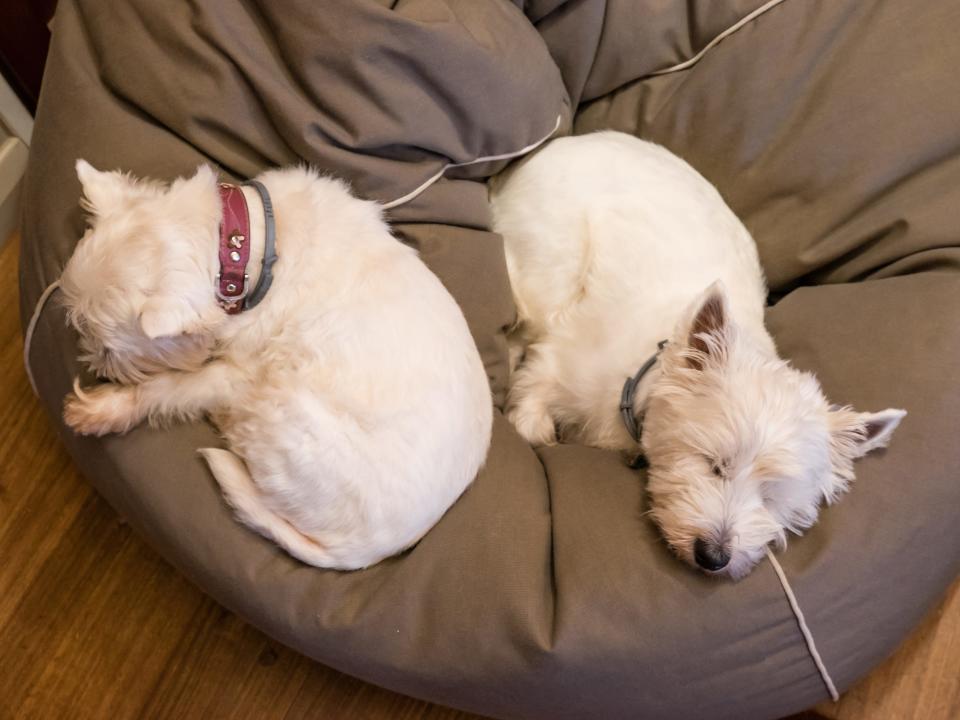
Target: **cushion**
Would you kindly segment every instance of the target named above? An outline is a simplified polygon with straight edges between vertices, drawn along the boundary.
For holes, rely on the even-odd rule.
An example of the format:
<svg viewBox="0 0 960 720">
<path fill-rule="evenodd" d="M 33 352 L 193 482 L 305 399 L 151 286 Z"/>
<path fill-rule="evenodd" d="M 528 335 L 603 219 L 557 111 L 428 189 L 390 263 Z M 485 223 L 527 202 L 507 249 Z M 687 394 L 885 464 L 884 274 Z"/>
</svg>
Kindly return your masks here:
<svg viewBox="0 0 960 720">
<path fill-rule="evenodd" d="M 176 8 L 144 1 L 62 0 L 58 8 L 25 189 L 20 295 L 24 324 L 70 254 L 83 228 L 74 159 L 167 179 L 211 161 L 229 178 L 249 177 L 267 167 L 305 161 L 349 180 L 358 194 L 386 203 L 398 240 L 414 245 L 462 306 L 488 372 L 496 406 L 502 407 L 508 373 L 504 331 L 515 318 L 500 238 L 490 231 L 484 179 L 554 134 L 616 128 L 662 143 L 692 163 L 714 183 L 755 235 L 772 291 L 768 322 L 783 356 L 818 375 L 830 399 L 869 411 L 895 405 L 909 410 L 889 449 L 859 461 L 855 488 L 779 557 L 828 676 L 841 691 L 883 659 L 935 601 L 960 570 L 960 453 L 953 437 L 960 418 L 960 389 L 954 381 L 960 338 L 954 310 L 960 303 L 960 96 L 952 91 L 960 46 L 952 40 L 960 9 L 944 2 L 922 10 L 907 0 L 845 2 L 729 2 L 432 0 L 220 1 Z M 740 583 L 712 581 L 676 561 L 644 514 L 644 474 L 627 468 L 616 454 L 572 445 L 533 450 L 498 413 L 488 462 L 472 487 L 416 547 L 367 570 L 344 574 L 305 566 L 234 521 L 195 449 L 220 443 L 204 422 L 96 439 L 78 437 L 61 427 L 61 402 L 78 370 L 76 344 L 54 295 L 37 316 L 28 359 L 42 401 L 86 477 L 161 553 L 218 601 L 281 641 L 328 665 L 396 691 L 496 717 L 776 718 L 826 698 L 828 690 L 773 567 L 765 562 Z"/>
</svg>

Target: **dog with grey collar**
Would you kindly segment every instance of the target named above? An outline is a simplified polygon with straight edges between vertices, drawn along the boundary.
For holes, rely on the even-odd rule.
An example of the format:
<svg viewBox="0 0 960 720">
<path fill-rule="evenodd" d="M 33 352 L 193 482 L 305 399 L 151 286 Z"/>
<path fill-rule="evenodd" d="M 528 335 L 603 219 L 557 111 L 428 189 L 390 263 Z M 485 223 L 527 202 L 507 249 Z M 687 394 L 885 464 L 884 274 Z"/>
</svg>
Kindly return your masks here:
<svg viewBox="0 0 960 720">
<path fill-rule="evenodd" d="M 753 239 L 711 184 L 682 160 L 661 147 L 621 133 L 605 132 L 556 140 L 490 183 L 495 230 L 502 234 L 519 319 L 510 337 L 512 369 L 507 415 L 521 435 L 536 446 L 564 440 L 625 452 L 630 460 L 645 459 L 652 515 L 671 548 L 685 561 L 709 573 L 739 578 L 748 573 L 770 545 L 784 546 L 788 530 L 798 534 L 816 522 L 821 502 L 837 500 L 854 477 L 853 460 L 887 443 L 906 411 L 893 409 L 867 414 L 830 406 L 813 374 L 798 371 L 779 357 L 763 322 L 767 290 Z"/>
<path fill-rule="evenodd" d="M 345 184 L 304 168 L 272 170 L 242 186 L 222 185 L 208 166 L 170 185 L 97 170 L 82 160 L 76 164 L 91 222 L 62 274 L 61 286 L 68 319 L 78 332 L 83 363 L 107 382 L 83 389 L 78 382 L 65 401 L 64 420 L 78 434 L 124 433 L 145 420 L 154 425 L 210 417 L 230 448 L 200 450 L 238 519 L 308 564 L 341 570 L 366 567 L 411 546 L 433 526 L 468 486 L 484 462 L 491 436 L 492 404 L 486 373 L 459 306 L 413 250 L 393 238 L 377 204 L 353 197 Z"/>
</svg>

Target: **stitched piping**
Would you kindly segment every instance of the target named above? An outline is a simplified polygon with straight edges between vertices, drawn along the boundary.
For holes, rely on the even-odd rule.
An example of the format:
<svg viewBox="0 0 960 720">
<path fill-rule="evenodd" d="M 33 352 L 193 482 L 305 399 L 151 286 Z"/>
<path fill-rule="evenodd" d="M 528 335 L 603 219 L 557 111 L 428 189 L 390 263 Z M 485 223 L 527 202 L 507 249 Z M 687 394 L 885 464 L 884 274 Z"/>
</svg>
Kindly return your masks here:
<svg viewBox="0 0 960 720">
<path fill-rule="evenodd" d="M 414 199 L 436 182 L 451 168 L 464 167 L 477 164 L 514 158 L 527 154 L 541 145 L 553 136 L 560 127 L 562 115 L 558 115 L 554 127 L 544 137 L 525 147 L 513 152 L 496 155 L 480 157 L 469 161 L 458 163 L 447 163 L 436 173 L 415 189 L 403 196 L 382 205 L 382 209 L 390 209 L 406 203 Z"/>
<path fill-rule="evenodd" d="M 23 357 L 25 370 L 34 393 L 39 397 L 39 393 L 37 387 L 30 363 L 30 352 L 31 344 L 34 332 L 42 311 L 49 298 L 60 285 L 60 281 L 58 278 L 48 286 L 41 295 L 38 300 L 25 332 Z"/>
<path fill-rule="evenodd" d="M 833 681 L 817 649 L 814 640 L 798 602 L 782 568 L 772 552 L 767 548 L 766 555 L 776 573 L 792 610 L 795 616 L 801 632 L 806 642 L 809 653 L 815 664 L 834 703 L 839 700 L 839 694 Z"/>
<path fill-rule="evenodd" d="M 554 135 L 561 125 L 562 115 L 558 115 L 554 126 L 547 135 L 533 143 L 517 151 L 496 155 L 480 157 L 470 161 L 459 163 L 447 163 L 440 171 L 409 193 L 383 205 L 383 209 L 389 209 L 403 204 L 415 198 L 440 179 L 446 171 L 451 168 L 460 167 L 512 158 L 527 154 L 541 145 Z M 49 285 L 39 297 L 24 336 L 24 351 L 23 355 L 25 371 L 35 394 L 39 396 L 35 380 L 30 365 L 30 351 L 33 335 L 40 316 L 50 296 L 60 285 L 59 277 Z"/>
<path fill-rule="evenodd" d="M 646 77 L 652 77 L 681 71 L 693 66 L 700 61 L 705 54 L 725 38 L 734 33 L 764 13 L 783 2 L 785 0 L 771 0 L 748 14 L 716 36 L 696 54 L 687 60 L 670 67 L 649 73 Z"/>
</svg>

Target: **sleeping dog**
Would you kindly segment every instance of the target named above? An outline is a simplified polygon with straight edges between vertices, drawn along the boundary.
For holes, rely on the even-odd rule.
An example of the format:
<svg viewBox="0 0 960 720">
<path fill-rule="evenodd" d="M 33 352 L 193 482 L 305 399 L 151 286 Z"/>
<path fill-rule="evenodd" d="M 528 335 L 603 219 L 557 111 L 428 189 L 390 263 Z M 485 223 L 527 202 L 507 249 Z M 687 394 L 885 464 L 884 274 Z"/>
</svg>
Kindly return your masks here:
<svg viewBox="0 0 960 720">
<path fill-rule="evenodd" d="M 764 324 L 766 288 L 753 239 L 711 184 L 683 161 L 661 147 L 621 133 L 603 132 L 558 140 L 490 183 L 495 229 L 502 234 L 519 320 L 510 337 L 513 359 L 523 358 L 512 374 L 507 415 L 521 435 L 533 444 L 551 444 L 561 439 L 646 457 L 652 513 L 670 546 L 683 559 L 707 572 L 740 578 L 749 572 L 770 544 L 785 545 L 787 531 L 798 533 L 815 523 L 821 501 L 835 501 L 854 477 L 853 460 L 887 443 L 905 412 L 894 408 L 871 414 L 830 406 L 813 374 L 798 371 L 779 357 Z"/>
</svg>

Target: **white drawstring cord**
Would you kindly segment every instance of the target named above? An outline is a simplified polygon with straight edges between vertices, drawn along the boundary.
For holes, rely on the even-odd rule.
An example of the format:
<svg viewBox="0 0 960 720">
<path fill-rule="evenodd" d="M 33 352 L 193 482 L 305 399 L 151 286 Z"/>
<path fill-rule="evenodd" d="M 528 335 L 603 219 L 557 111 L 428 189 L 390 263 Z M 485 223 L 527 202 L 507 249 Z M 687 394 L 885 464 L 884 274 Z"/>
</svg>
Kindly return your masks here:
<svg viewBox="0 0 960 720">
<path fill-rule="evenodd" d="M 60 285 L 60 281 L 58 278 L 46 288 L 39 298 L 25 332 L 23 357 L 25 370 L 34 393 L 39 397 L 39 393 L 37 387 L 30 363 L 30 351 L 33 335 L 43 309 L 51 295 Z"/>
<path fill-rule="evenodd" d="M 436 173 L 416 188 L 403 196 L 382 205 L 383 209 L 390 209 L 406 203 L 418 196 L 441 178 L 448 169 L 467 166 L 519 157 L 528 153 L 540 146 L 552 137 L 560 127 L 563 115 L 558 115 L 554 127 L 544 137 L 525 147 L 513 152 L 496 155 L 480 157 L 469 161 L 458 163 L 447 163 Z"/>
<path fill-rule="evenodd" d="M 785 0 L 770 0 L 770 1 L 751 12 L 713 38 L 708 44 L 692 57 L 678 64 L 659 70 L 650 73 L 643 77 L 651 77 L 673 73 L 687 69 L 700 61 L 705 54 L 725 38 L 739 30 L 753 20 L 784 1 Z"/>
<path fill-rule="evenodd" d="M 806 642 L 808 650 L 824 682 L 832 700 L 835 702 L 839 700 L 839 694 L 833 681 L 819 653 L 800 606 L 781 566 L 768 547 L 765 553 L 777 575 L 792 610 L 795 616 L 801 632 Z"/>
<path fill-rule="evenodd" d="M 560 127 L 562 116 L 558 115 L 553 129 L 545 136 L 534 143 L 511 153 L 481 157 L 471 161 L 460 163 L 448 163 L 440 171 L 418 187 L 402 197 L 383 205 L 386 210 L 408 202 L 418 196 L 441 177 L 448 169 L 518 157 L 532 151 L 548 140 Z M 39 395 L 33 373 L 30 364 L 30 351 L 34 332 L 40 316 L 50 296 L 61 285 L 58 278 L 46 288 L 38 300 L 24 336 L 24 364 L 27 375 L 35 394 Z"/>
</svg>

